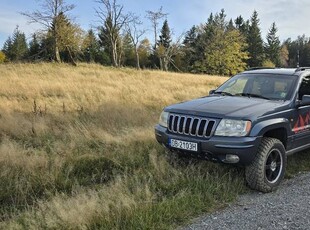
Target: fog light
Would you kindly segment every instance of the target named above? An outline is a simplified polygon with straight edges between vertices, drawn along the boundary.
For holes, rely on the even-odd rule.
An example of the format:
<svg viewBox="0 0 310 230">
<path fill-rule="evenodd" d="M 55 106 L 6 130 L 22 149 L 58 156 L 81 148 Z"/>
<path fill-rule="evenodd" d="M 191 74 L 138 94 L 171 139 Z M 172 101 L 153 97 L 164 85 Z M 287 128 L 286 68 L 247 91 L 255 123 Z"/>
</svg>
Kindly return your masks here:
<svg viewBox="0 0 310 230">
<path fill-rule="evenodd" d="M 239 161 L 239 157 L 237 155 L 227 154 L 225 159 L 224 162 L 227 163 L 238 163 Z"/>
</svg>

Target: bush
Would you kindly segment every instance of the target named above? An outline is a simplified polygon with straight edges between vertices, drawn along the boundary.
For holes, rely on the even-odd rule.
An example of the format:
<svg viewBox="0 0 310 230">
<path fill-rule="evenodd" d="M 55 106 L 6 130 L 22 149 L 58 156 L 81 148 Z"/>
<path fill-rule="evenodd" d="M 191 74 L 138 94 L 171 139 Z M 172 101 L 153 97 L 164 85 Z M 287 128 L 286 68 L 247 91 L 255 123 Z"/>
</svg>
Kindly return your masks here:
<svg viewBox="0 0 310 230">
<path fill-rule="evenodd" d="M 1 51 L 0 52 L 0 63 L 3 63 L 6 59 L 6 58 L 5 54 Z"/>
</svg>

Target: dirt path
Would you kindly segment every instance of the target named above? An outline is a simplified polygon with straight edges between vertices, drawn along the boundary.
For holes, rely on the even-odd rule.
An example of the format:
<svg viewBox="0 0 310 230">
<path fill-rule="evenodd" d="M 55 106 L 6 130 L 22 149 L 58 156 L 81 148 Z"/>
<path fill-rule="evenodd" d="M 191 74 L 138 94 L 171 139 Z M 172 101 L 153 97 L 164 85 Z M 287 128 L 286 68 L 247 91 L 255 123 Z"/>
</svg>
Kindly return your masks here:
<svg viewBox="0 0 310 230">
<path fill-rule="evenodd" d="M 301 174 L 292 179 L 284 181 L 280 187 L 276 192 L 265 194 L 254 192 L 241 196 L 236 203 L 224 210 L 213 213 L 202 217 L 197 220 L 191 225 L 187 226 L 185 230 L 220 229 L 230 230 L 239 229 L 244 229 L 248 230 L 261 229 L 310 229 L 310 173 L 304 173 L 306 174 Z"/>
</svg>

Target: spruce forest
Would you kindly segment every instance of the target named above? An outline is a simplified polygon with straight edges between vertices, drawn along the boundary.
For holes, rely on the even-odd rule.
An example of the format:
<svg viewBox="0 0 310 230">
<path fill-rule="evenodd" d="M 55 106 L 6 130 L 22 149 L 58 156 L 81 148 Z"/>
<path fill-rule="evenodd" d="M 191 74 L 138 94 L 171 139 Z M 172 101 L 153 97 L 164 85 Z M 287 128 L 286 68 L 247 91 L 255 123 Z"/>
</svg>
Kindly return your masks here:
<svg viewBox="0 0 310 230">
<path fill-rule="evenodd" d="M 42 24 L 42 29 L 33 34 L 30 39 L 26 39 L 25 33 L 17 26 L 10 37 L 5 42 L 0 53 L 0 62 L 63 62 L 75 65 L 80 62 L 93 63 L 117 67 L 131 67 L 147 69 L 158 69 L 166 71 L 171 71 L 220 75 L 232 75 L 251 67 L 285 67 L 310 66 L 310 39 L 304 35 L 300 35 L 295 41 L 289 38 L 280 42 L 276 23 L 272 21 L 266 38 L 262 37 L 258 12 L 254 11 L 249 19 L 239 16 L 234 19 L 228 19 L 223 8 L 220 12 L 210 14 L 207 22 L 203 22 L 199 25 L 195 25 L 185 33 L 177 36 L 173 34 L 168 21 L 169 15 L 162 7 L 155 11 L 146 11 L 145 15 L 139 16 L 127 12 L 124 6 L 118 4 L 117 0 L 97 0 L 97 7 L 94 12 L 98 19 L 98 24 L 86 32 L 68 15 L 76 7 L 61 0 L 48 0 L 39 5 L 35 12 L 22 12 L 28 22 Z M 143 22 L 148 20 L 151 26 L 147 29 Z M 152 34 L 155 37 L 146 37 Z"/>
</svg>

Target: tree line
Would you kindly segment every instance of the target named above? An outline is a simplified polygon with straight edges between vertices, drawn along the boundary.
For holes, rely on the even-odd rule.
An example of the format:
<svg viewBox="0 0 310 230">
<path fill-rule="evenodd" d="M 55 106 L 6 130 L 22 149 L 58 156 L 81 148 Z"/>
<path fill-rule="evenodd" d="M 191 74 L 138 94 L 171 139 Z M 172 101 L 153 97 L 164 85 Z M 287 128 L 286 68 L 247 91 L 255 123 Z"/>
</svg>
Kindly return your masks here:
<svg viewBox="0 0 310 230">
<path fill-rule="evenodd" d="M 251 67 L 285 67 L 310 66 L 310 39 L 304 35 L 300 36 L 295 40 L 289 38 L 280 43 L 277 26 L 274 21 L 271 25 L 265 40 L 262 38 L 258 14 L 255 10 L 249 19 L 244 19 L 241 15 L 234 19 L 227 19 L 224 9 L 215 14 L 211 13 L 207 21 L 191 28 L 183 35 L 174 38 L 167 19 L 168 14 L 164 12 L 162 7 L 155 11 L 146 11 L 145 18 L 151 22 L 152 28 L 145 28 L 141 18 L 134 14 L 126 12 L 123 5 L 118 4 L 116 0 L 96 0 L 97 4 L 95 12 L 100 25 L 86 32 L 68 16 L 70 11 L 74 9 L 75 5 L 67 4 L 65 0 L 39 0 L 40 8 L 33 12 L 27 12 L 21 13 L 32 23 L 41 23 L 42 29 L 33 34 L 28 44 L 25 34 L 17 26 L 11 36 L 6 40 L 0 53 L 0 62 L 38 62 L 42 61 L 67 62 L 74 65 L 78 62 L 98 63 L 118 67 L 126 66 L 130 67 L 159 69 L 163 70 L 224 75 L 232 75 Z M 147 29 L 152 29 L 154 36 L 154 42 L 150 41 L 146 36 Z"/>
</svg>

